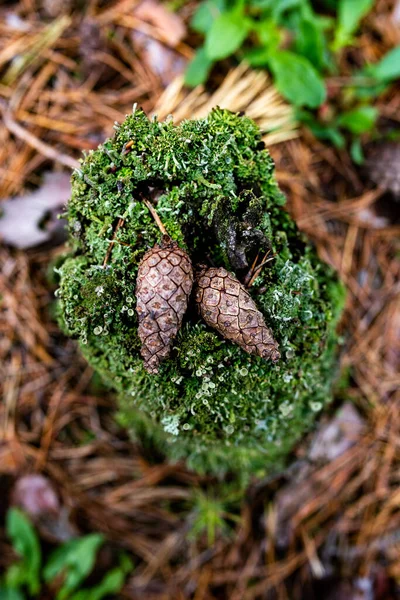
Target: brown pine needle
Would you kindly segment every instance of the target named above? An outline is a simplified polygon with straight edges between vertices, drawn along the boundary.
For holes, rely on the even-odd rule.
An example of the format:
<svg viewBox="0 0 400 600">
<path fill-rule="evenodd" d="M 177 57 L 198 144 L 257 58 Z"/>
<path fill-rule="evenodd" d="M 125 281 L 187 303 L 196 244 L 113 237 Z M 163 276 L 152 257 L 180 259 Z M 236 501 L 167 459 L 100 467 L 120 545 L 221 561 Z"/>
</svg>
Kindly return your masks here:
<svg viewBox="0 0 400 600">
<path fill-rule="evenodd" d="M 4 110 L 2 104 L 0 104 L 0 110 L 3 114 L 3 122 L 6 128 L 14 135 L 18 138 L 26 142 L 30 146 L 37 150 L 42 155 L 52 160 L 72 169 L 79 168 L 80 164 L 76 159 L 57 150 L 53 147 L 44 142 L 28 131 L 15 121 L 11 114 L 8 110 Z"/>
</svg>

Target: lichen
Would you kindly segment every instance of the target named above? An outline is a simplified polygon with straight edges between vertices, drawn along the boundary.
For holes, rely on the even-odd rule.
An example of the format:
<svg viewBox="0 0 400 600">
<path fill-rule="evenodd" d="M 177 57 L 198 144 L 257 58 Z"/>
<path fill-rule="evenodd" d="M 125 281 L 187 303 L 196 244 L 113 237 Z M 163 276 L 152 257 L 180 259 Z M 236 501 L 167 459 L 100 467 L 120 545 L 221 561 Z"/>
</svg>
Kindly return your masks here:
<svg viewBox="0 0 400 600">
<path fill-rule="evenodd" d="M 127 117 L 122 125 L 117 125 L 114 137 L 86 156 L 72 178 L 72 196 L 68 206 L 70 253 L 58 269 L 60 285 L 58 292 L 60 320 L 64 331 L 78 340 L 85 358 L 120 395 L 119 421 L 147 448 L 162 450 L 173 460 L 185 459 L 191 469 L 219 474 L 233 471 L 245 478 L 250 474 L 261 475 L 280 466 L 300 435 L 309 428 L 321 408 L 329 401 L 336 362 L 336 324 L 343 302 L 343 290 L 330 268 L 323 264 L 283 207 L 285 200 L 276 183 L 272 159 L 260 140 L 260 131 L 251 119 L 215 108 L 207 118 L 175 125 L 170 121 L 149 120 L 141 110 Z M 204 262 L 232 270 L 242 281 L 257 255 L 274 257 L 258 273 L 250 291 L 280 346 L 282 359 L 276 364 L 249 355 L 206 326 L 193 307 L 189 308 L 168 360 L 163 363 L 158 376 L 146 374 L 140 357 L 135 306 L 135 282 L 139 260 L 161 237 L 156 225 L 141 198 L 150 198 L 171 237 L 190 253 L 193 264 Z"/>
</svg>

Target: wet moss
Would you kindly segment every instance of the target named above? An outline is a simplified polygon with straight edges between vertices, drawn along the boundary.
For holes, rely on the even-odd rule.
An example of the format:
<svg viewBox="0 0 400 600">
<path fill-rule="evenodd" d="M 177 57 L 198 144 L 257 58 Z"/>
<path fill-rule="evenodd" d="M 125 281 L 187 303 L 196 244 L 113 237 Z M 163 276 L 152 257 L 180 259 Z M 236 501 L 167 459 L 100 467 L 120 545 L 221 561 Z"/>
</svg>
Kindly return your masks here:
<svg viewBox="0 0 400 600">
<path fill-rule="evenodd" d="M 252 120 L 217 108 L 206 118 L 174 126 L 171 121 L 150 120 L 139 110 L 116 127 L 115 136 L 83 159 L 81 168 L 74 173 L 72 197 L 67 208 L 71 251 L 58 270 L 61 285 L 58 292 L 60 318 L 63 329 L 78 340 L 86 359 L 118 393 L 120 398 L 119 421 L 145 446 L 162 450 L 173 460 L 184 459 L 195 470 L 223 474 L 233 470 L 244 478 L 279 468 L 298 437 L 311 426 L 316 416 L 330 399 L 336 361 L 336 340 L 335 327 L 343 302 L 343 290 L 330 268 L 324 265 L 284 209 L 284 198 L 275 181 L 273 162 L 267 150 L 260 147 L 260 133 Z M 248 355 L 207 327 L 190 307 L 169 359 L 164 363 L 158 376 L 146 374 L 140 357 L 135 306 L 135 282 L 138 264 L 145 251 L 160 239 L 160 233 L 142 199 L 143 195 L 152 199 L 169 234 L 188 251 L 194 261 L 224 266 L 243 278 L 256 257 L 269 251 L 275 258 L 264 266 L 250 290 L 280 346 L 282 358 L 276 365 Z M 124 224 L 118 229 L 108 261 L 103 265 L 120 218 Z"/>
</svg>

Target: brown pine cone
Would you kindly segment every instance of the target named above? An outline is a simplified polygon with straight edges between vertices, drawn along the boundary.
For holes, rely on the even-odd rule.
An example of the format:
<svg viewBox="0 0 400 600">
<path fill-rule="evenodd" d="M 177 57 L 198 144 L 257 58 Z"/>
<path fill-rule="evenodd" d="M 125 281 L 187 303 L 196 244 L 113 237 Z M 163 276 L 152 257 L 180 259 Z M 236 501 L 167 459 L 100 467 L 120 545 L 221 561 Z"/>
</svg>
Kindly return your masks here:
<svg viewBox="0 0 400 600">
<path fill-rule="evenodd" d="M 137 304 L 136 309 L 139 321 L 138 334 L 142 344 L 141 351 L 145 368 L 149 373 L 156 374 L 160 363 L 169 355 L 172 342 L 180 328 L 187 306 L 193 283 L 193 271 L 190 259 L 186 252 L 168 237 L 164 236 L 161 244 L 157 244 L 146 253 L 140 263 L 138 271 L 136 289 Z"/>
<path fill-rule="evenodd" d="M 264 318 L 249 293 L 233 274 L 222 268 L 213 268 L 203 267 L 196 278 L 196 300 L 201 315 L 207 324 L 215 329 L 224 337 L 237 344 L 250 354 L 256 354 L 265 359 L 270 359 L 275 363 L 280 357 L 277 344 L 270 329 L 266 325 Z"/>
<path fill-rule="evenodd" d="M 366 152 L 366 173 L 373 183 L 386 190 L 392 193 L 396 198 L 400 198 L 400 142 L 383 141 L 371 145 Z"/>
</svg>

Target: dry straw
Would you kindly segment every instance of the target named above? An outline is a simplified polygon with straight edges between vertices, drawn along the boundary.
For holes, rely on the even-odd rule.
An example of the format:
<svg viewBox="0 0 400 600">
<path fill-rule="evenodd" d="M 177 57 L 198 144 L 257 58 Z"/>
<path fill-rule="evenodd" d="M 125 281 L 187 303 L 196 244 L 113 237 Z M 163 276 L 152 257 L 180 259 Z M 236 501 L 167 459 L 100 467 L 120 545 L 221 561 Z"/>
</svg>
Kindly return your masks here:
<svg viewBox="0 0 400 600">
<path fill-rule="evenodd" d="M 267 73 L 251 69 L 244 62 L 230 72 L 215 92 L 209 94 L 201 84 L 191 91 L 185 87 L 183 77 L 176 78 L 168 87 L 160 98 L 153 112 L 162 120 L 171 115 L 176 123 L 188 119 L 198 119 L 206 116 L 214 106 L 218 106 L 236 112 L 243 112 L 257 123 L 263 135 L 263 140 L 267 146 L 298 137 L 298 125 L 295 119 L 293 108 L 285 102 L 273 85 Z"/>
</svg>

